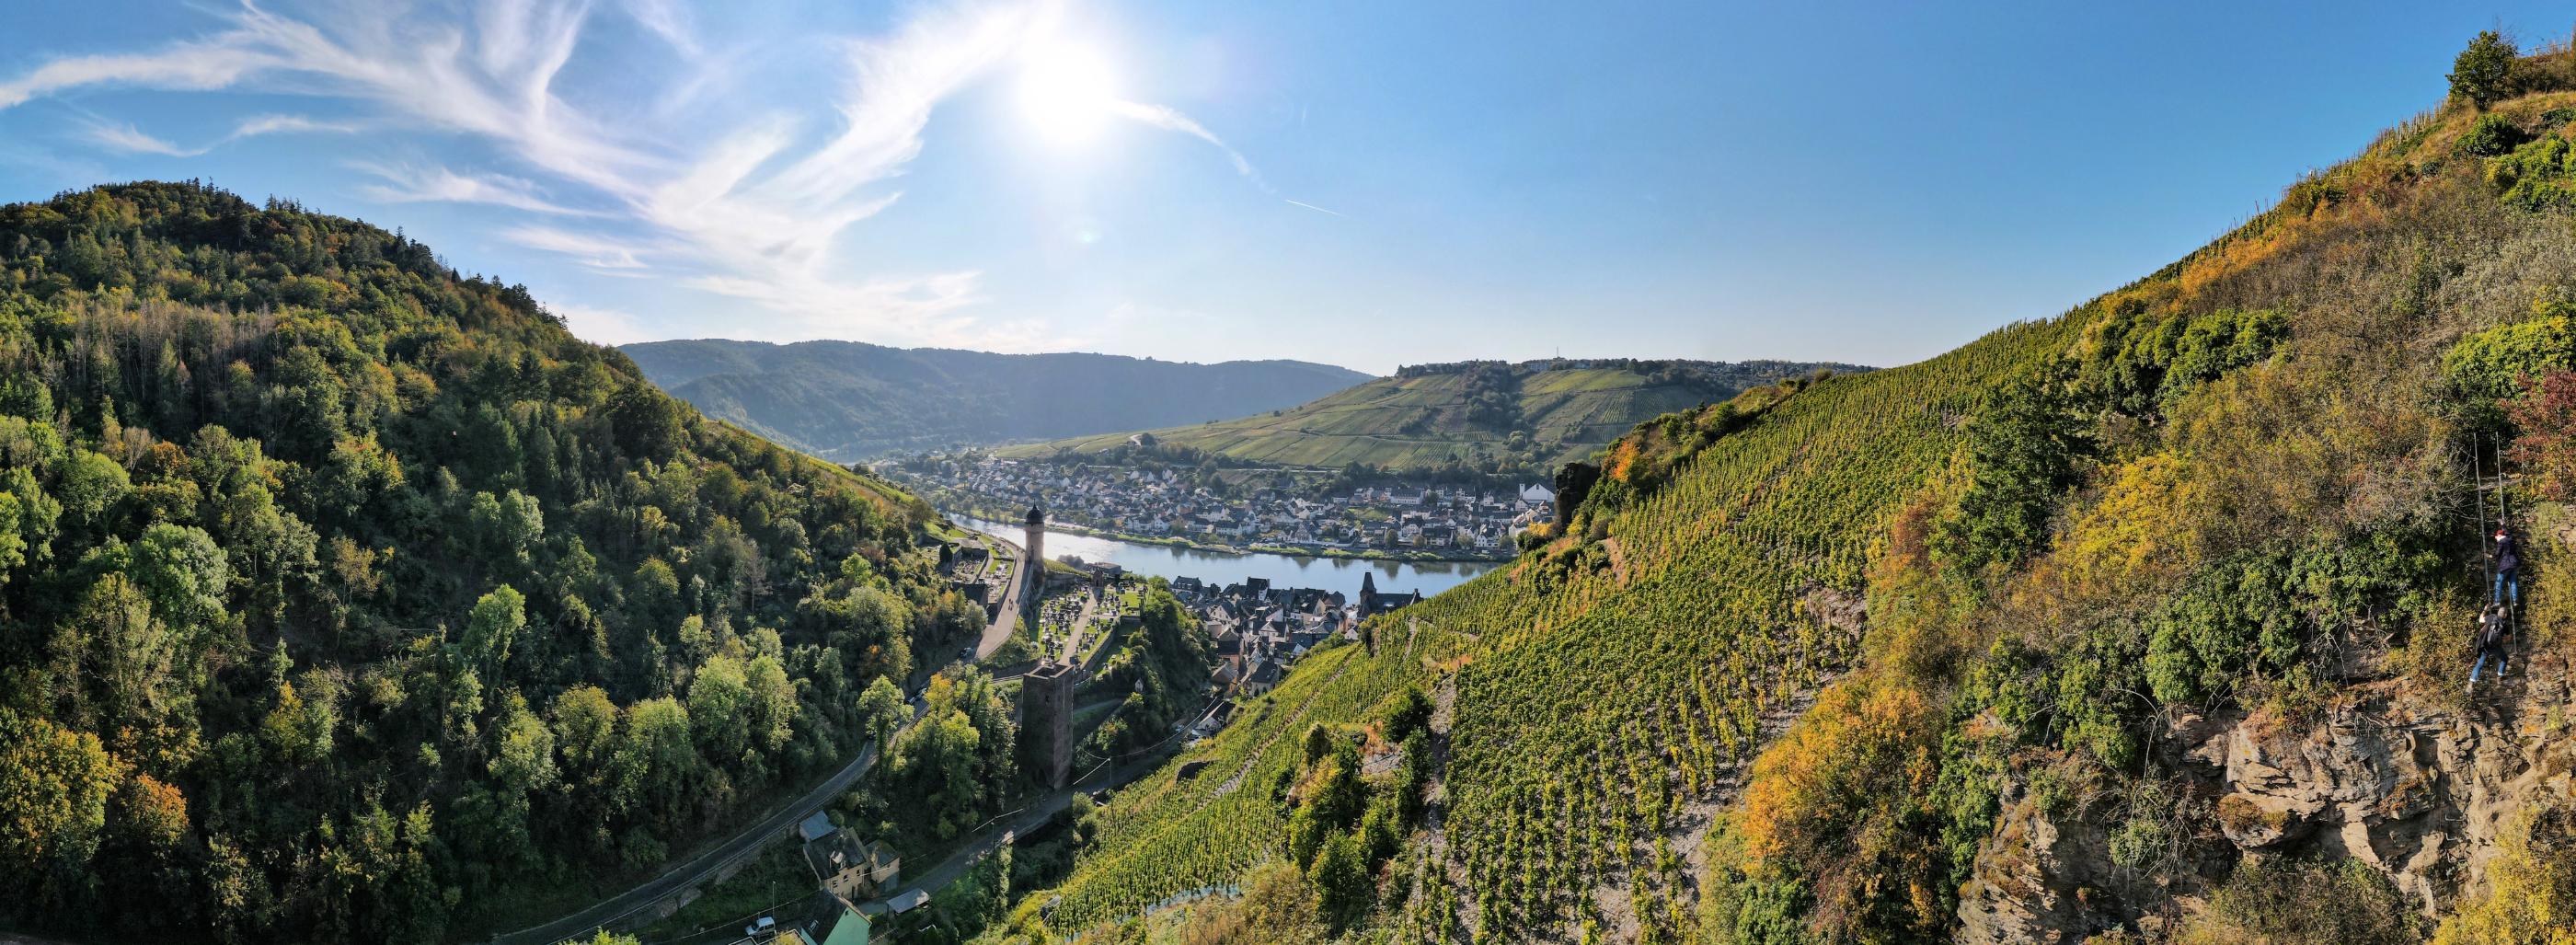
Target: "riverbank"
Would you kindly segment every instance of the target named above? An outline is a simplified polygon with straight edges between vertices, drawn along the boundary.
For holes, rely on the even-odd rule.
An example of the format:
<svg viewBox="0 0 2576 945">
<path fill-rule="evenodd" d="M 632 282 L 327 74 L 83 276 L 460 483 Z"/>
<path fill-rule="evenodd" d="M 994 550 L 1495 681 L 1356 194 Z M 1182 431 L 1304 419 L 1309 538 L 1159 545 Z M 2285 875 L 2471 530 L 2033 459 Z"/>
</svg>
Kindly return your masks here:
<svg viewBox="0 0 2576 945">
<path fill-rule="evenodd" d="M 1394 551 L 1377 549 L 1361 550 L 1262 543 L 1234 545 L 1199 540 L 1178 536 L 1148 536 L 1089 526 L 1076 522 L 1049 518 L 1048 530 L 1122 542 L 1229 555 L 1269 554 L 1326 559 L 1436 564 L 1440 563 L 1493 565 L 1513 560 L 1518 552 L 1477 553 L 1450 549 L 1441 551 L 1415 550 Z M 1020 515 L 1007 510 L 968 508 L 942 508 L 947 517 L 1011 522 Z"/>
<path fill-rule="evenodd" d="M 1259 578 L 1274 587 L 1312 588 L 1347 594 L 1357 594 L 1370 577 L 1382 591 L 1432 594 L 1453 587 L 1499 566 L 1495 562 L 1382 560 L 1256 550 L 1210 550 L 1169 542 L 1142 542 L 1075 532 L 1050 521 L 1045 548 L 1051 560 L 1071 558 L 1116 565 L 1139 577 L 1192 578 L 1220 586 Z M 1010 536 L 1013 541 L 1025 531 L 1020 522 L 957 515 L 953 524 L 990 535 Z"/>
</svg>

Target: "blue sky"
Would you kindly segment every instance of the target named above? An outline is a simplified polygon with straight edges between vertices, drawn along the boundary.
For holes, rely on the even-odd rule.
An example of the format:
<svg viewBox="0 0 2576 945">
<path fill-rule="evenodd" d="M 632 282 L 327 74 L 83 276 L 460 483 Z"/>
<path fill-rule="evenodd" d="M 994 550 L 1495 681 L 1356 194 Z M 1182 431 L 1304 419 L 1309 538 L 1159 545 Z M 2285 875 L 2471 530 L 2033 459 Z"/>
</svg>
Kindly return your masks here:
<svg viewBox="0 0 2576 945">
<path fill-rule="evenodd" d="M 2531 44 L 2565 33 L 2567 13 L 2538 3 L 1760 4 L 1225 3 L 936 0 L 903 3 L 494 0 L 371 4 L 19 0 L 0 60 L 0 199 L 20 201 L 109 180 L 193 177 L 407 230 L 463 269 L 526 283 L 584 337 L 608 343 L 680 337 L 829 338 L 1012 351 L 1085 350 L 1198 361 L 1287 356 L 1382 372 L 1416 361 L 1573 356 L 1829 359 L 1891 365 L 1929 357 L 2014 319 L 2046 316 L 2156 268 L 2266 205 L 2299 173 L 2355 153 L 2378 130 L 2437 103 L 2450 58 L 2475 30 L 2501 25 Z"/>
</svg>

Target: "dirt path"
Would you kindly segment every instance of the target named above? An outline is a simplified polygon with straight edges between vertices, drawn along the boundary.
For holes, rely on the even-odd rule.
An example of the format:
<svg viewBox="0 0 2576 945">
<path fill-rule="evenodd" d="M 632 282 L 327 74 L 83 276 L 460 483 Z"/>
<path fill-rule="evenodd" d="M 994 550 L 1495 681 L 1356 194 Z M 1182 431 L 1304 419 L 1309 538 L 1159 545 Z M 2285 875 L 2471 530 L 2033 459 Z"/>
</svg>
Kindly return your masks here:
<svg viewBox="0 0 2576 945">
<path fill-rule="evenodd" d="M 1345 660 L 1335 671 L 1288 716 L 1282 727 L 1248 754 L 1244 762 L 1230 778 L 1211 793 L 1210 799 L 1232 793 L 1240 787 L 1243 780 L 1260 758 L 1304 716 L 1316 698 L 1348 668 L 1349 661 Z"/>
</svg>

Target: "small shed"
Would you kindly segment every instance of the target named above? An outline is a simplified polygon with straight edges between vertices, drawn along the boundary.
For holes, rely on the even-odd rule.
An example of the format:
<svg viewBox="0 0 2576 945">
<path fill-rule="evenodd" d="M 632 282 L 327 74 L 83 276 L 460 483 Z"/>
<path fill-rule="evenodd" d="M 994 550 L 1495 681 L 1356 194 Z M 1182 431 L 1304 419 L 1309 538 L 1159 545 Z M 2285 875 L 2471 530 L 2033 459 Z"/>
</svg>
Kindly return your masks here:
<svg viewBox="0 0 2576 945">
<path fill-rule="evenodd" d="M 797 828 L 800 841 L 809 842 L 832 833 L 836 828 L 826 811 L 817 811 L 800 822 Z"/>
</svg>

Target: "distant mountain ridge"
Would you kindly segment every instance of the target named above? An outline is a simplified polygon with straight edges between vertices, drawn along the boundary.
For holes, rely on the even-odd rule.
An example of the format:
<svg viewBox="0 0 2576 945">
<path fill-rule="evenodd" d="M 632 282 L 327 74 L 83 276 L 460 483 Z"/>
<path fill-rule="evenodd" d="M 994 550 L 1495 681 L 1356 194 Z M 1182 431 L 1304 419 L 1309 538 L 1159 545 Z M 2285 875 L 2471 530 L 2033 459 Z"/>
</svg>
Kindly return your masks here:
<svg viewBox="0 0 2576 945">
<path fill-rule="evenodd" d="M 1746 389 L 1819 372 L 1858 373 L 1872 368 L 1831 362 L 1650 360 L 1618 359 L 1545 359 L 1517 363 L 1482 361 L 1413 365 L 1294 408 L 1222 421 L 1152 429 L 1153 441 L 1265 464 L 1339 468 L 1353 463 L 1414 472 L 1453 466 L 1488 471 L 1551 466 L 1582 456 L 1621 437 L 1643 420 L 1732 398 Z M 1064 450 L 1089 454 L 1128 443 L 1132 433 L 1119 432 L 1004 450 L 1004 456 L 1031 457 Z"/>
<path fill-rule="evenodd" d="M 950 349 L 903 349 L 850 341 L 812 341 L 787 344 L 717 339 L 641 342 L 620 348 L 658 385 L 716 417 L 823 457 L 848 462 L 899 450 L 1050 439 L 1218 420 L 1294 406 L 1371 379 L 1369 375 L 1336 366 L 1285 360 L 1242 361 L 1202 364 L 1085 353 L 1001 354 Z"/>
</svg>

